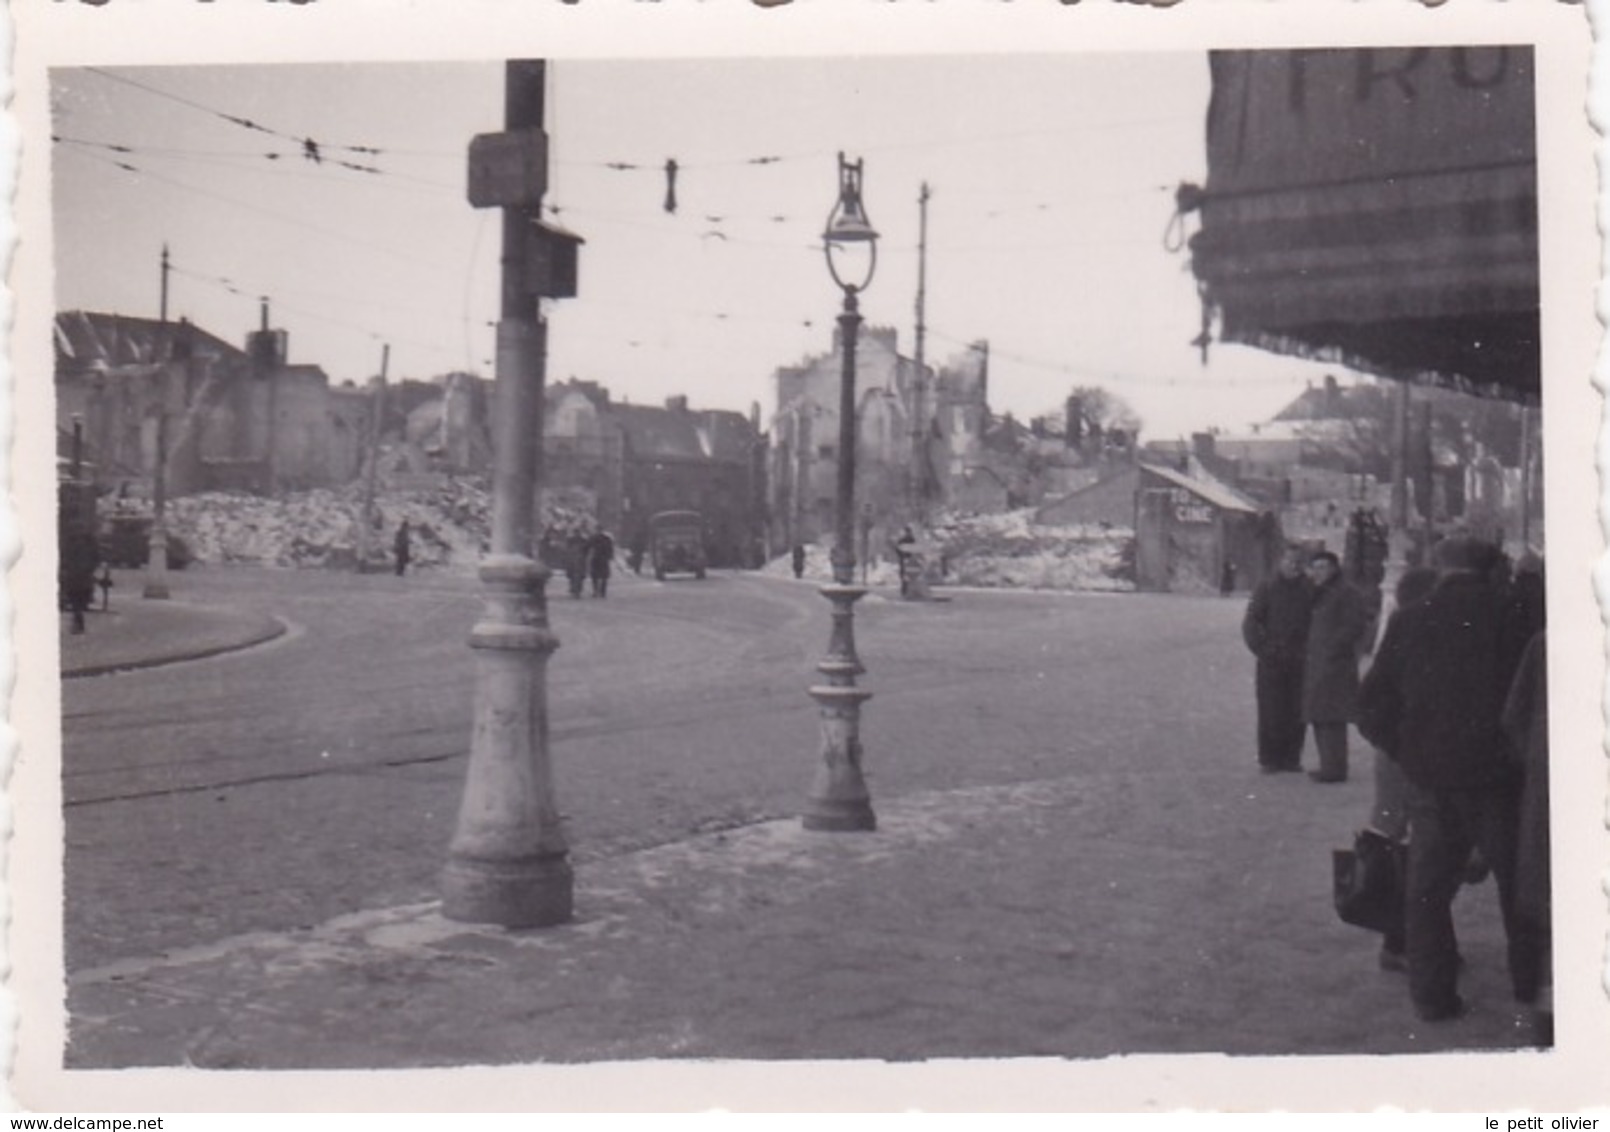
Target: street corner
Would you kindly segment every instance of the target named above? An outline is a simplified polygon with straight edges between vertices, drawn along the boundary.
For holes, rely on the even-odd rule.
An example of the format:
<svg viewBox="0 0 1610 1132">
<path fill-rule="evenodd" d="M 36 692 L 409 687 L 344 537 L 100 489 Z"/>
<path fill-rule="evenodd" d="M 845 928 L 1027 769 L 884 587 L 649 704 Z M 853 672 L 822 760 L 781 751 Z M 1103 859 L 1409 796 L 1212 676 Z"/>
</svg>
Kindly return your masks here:
<svg viewBox="0 0 1610 1132">
<path fill-rule="evenodd" d="M 61 673 L 64 678 L 85 677 L 204 658 L 254 647 L 285 635 L 291 627 L 282 619 L 245 610 L 172 599 L 158 600 L 130 599 L 109 610 L 89 614 L 85 633 L 61 632 Z"/>
</svg>

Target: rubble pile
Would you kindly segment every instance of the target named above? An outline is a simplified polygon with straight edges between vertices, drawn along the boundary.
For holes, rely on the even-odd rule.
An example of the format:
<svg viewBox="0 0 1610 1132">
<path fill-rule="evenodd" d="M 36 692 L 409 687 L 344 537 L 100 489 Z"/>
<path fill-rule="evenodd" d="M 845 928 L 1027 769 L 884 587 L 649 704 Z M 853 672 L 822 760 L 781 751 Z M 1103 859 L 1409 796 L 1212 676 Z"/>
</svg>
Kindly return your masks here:
<svg viewBox="0 0 1610 1132">
<path fill-rule="evenodd" d="M 355 568 L 363 501 L 363 488 L 352 485 L 337 489 L 319 489 L 268 497 L 236 492 L 210 492 L 178 498 L 168 505 L 169 531 L 184 540 L 195 560 L 203 563 L 263 565 L 290 568 Z M 390 562 L 394 535 L 405 519 L 410 527 L 410 563 L 417 567 L 474 567 L 487 548 L 491 522 L 491 496 L 484 480 L 476 477 L 444 477 L 431 487 L 389 488 L 376 492 L 374 525 L 368 548 L 368 560 L 377 566 Z M 575 530 L 591 531 L 596 525 L 591 515 L 566 498 L 544 502 L 541 519 L 544 526 L 565 533 Z"/>
<path fill-rule="evenodd" d="M 945 579 L 955 584 L 988 587 L 1070 590 L 1133 591 L 1132 561 L 1134 534 L 1130 529 L 1089 524 L 1066 526 L 1043 526 L 1032 523 L 1032 509 L 997 514 L 950 518 L 938 523 L 933 533 L 945 566 Z"/>
<path fill-rule="evenodd" d="M 1133 591 L 1133 532 L 1127 528 L 1082 525 L 1054 527 L 1033 524 L 1031 509 L 996 514 L 941 517 L 918 543 L 939 558 L 940 583 L 988 588 L 1025 588 L 1062 590 Z M 870 585 L 898 586 L 900 576 L 891 554 L 875 551 L 867 574 Z M 827 539 L 820 545 L 808 544 L 804 577 L 826 581 L 831 574 Z M 791 555 L 786 552 L 763 567 L 766 573 L 782 576 L 792 575 Z M 856 564 L 857 581 L 862 577 L 862 565 Z"/>
<path fill-rule="evenodd" d="M 318 489 L 270 498 L 235 492 L 209 492 L 175 499 L 168 508 L 170 530 L 184 540 L 198 562 L 217 564 L 240 563 L 294 568 L 355 565 L 363 503 L 363 492 L 355 486 L 336 490 Z M 411 562 L 422 567 L 472 563 L 478 558 L 488 527 L 490 507 L 484 487 L 470 481 L 449 481 L 437 490 L 381 492 L 375 500 L 377 517 L 369 548 L 371 560 L 389 559 L 392 537 L 403 520 L 410 522 Z"/>
</svg>

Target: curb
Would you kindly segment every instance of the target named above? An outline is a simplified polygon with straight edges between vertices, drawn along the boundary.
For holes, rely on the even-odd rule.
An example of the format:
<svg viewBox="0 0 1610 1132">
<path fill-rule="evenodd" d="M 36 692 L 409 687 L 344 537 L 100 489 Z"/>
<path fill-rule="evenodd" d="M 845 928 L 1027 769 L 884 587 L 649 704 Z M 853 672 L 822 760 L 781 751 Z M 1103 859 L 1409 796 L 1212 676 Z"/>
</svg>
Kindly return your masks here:
<svg viewBox="0 0 1610 1132">
<path fill-rule="evenodd" d="M 63 668 L 60 674 L 62 680 L 93 677 L 162 666 L 209 658 L 240 651 L 278 639 L 288 633 L 289 625 L 279 617 L 272 617 L 269 621 L 240 639 L 216 645 L 118 661 L 87 664 L 72 668 Z"/>
</svg>

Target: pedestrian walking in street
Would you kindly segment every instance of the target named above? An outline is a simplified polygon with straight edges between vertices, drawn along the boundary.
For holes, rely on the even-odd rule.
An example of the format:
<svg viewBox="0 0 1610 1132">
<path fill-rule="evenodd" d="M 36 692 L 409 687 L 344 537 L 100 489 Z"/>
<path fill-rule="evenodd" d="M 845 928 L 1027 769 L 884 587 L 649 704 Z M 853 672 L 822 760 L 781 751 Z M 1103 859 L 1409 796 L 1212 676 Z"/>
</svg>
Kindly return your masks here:
<svg viewBox="0 0 1610 1132">
<path fill-rule="evenodd" d="M 1502 658 L 1503 611 L 1482 571 L 1489 556 L 1476 540 L 1450 536 L 1435 548 L 1439 579 L 1431 593 L 1393 618 L 1359 696 L 1359 720 L 1365 736 L 1392 756 L 1405 773 L 1410 831 L 1405 922 L 1411 1004 L 1422 1021 L 1441 1021 L 1458 1017 L 1466 1009 L 1457 989 L 1459 961 L 1451 909 L 1473 847 L 1479 847 L 1495 878 L 1508 946 L 1508 963 L 1514 997 L 1525 1003 L 1536 1001 L 1541 975 L 1541 939 L 1537 928 L 1517 913 L 1516 870 L 1519 780 L 1506 747 L 1501 714 L 1513 679 Z"/>
<path fill-rule="evenodd" d="M 58 568 L 59 604 L 71 614 L 70 633 L 81 634 L 86 631 L 85 613 L 93 604 L 97 568 L 100 560 L 99 543 L 93 531 L 64 523 L 59 542 L 59 564 Z"/>
<path fill-rule="evenodd" d="M 104 562 L 100 568 L 100 572 L 96 580 L 97 585 L 101 591 L 101 608 L 103 612 L 109 611 L 109 600 L 110 590 L 116 585 L 110 570 L 110 564 Z"/>
<path fill-rule="evenodd" d="M 1371 812 L 1367 828 L 1382 836 L 1399 849 L 1398 860 L 1405 860 L 1410 832 L 1408 816 L 1408 781 L 1395 759 L 1381 747 L 1374 746 L 1374 790 Z M 1394 592 L 1394 619 L 1405 609 L 1413 606 L 1429 593 L 1437 581 L 1437 572 L 1429 567 L 1410 567 L 1400 578 Z M 1400 926 L 1384 933 L 1377 963 L 1383 970 L 1407 971 L 1406 938 L 1404 929 Z"/>
<path fill-rule="evenodd" d="M 1295 546 L 1285 549 L 1272 576 L 1257 587 L 1243 617 L 1242 632 L 1245 643 L 1256 658 L 1255 685 L 1259 768 L 1265 773 L 1299 770 L 1306 727 L 1302 714 L 1303 672 L 1313 593 L 1303 573 L 1303 551 Z"/>
<path fill-rule="evenodd" d="M 1362 597 L 1341 577 L 1339 557 L 1328 551 L 1320 551 L 1310 557 L 1309 574 L 1314 593 L 1304 666 L 1303 719 L 1312 726 L 1320 766 L 1309 777 L 1320 783 L 1344 782 L 1348 774 L 1348 725 L 1354 713 L 1358 684 L 1358 661 L 1363 650 L 1367 616 Z"/>
<path fill-rule="evenodd" d="M 592 596 L 601 599 L 606 598 L 615 549 L 614 541 L 607 531 L 600 529 L 590 538 L 588 546 L 588 570 L 592 585 Z"/>
<path fill-rule="evenodd" d="M 395 535 L 393 547 L 395 564 L 395 574 L 400 577 L 404 575 L 410 561 L 411 554 L 410 535 L 410 526 L 406 519 L 401 522 Z"/>
<path fill-rule="evenodd" d="M 797 581 L 803 577 L 806 559 L 806 552 L 803 544 L 795 543 L 792 550 L 792 570 Z"/>
<path fill-rule="evenodd" d="M 893 545 L 900 583 L 900 591 L 902 598 L 911 597 L 913 574 L 917 566 L 915 555 L 917 540 L 912 528 L 907 524 Z"/>
<path fill-rule="evenodd" d="M 590 550 L 590 540 L 584 533 L 577 531 L 572 533 L 567 541 L 565 563 L 565 569 L 570 597 L 574 599 L 581 599 L 587 576 Z"/>
</svg>

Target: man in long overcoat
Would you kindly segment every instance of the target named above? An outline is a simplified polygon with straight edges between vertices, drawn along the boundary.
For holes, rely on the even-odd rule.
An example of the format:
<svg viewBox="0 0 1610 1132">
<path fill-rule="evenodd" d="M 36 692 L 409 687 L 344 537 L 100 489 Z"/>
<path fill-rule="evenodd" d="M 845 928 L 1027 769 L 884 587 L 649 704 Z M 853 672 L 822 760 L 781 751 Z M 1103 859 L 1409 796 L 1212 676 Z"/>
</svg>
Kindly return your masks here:
<svg viewBox="0 0 1610 1132">
<path fill-rule="evenodd" d="M 1320 766 L 1309 774 L 1316 782 L 1333 783 L 1346 781 L 1348 771 L 1348 722 L 1353 718 L 1358 687 L 1358 663 L 1365 646 L 1367 613 L 1363 599 L 1341 576 L 1339 557 L 1329 551 L 1321 551 L 1310 557 L 1309 576 L 1314 592 L 1304 666 L 1303 719 L 1312 726 Z"/>
<path fill-rule="evenodd" d="M 602 599 L 607 596 L 608 582 L 611 576 L 615 549 L 613 537 L 601 528 L 593 534 L 588 544 L 588 573 L 591 580 L 593 597 Z"/>
<path fill-rule="evenodd" d="M 1392 621 L 1360 694 L 1359 718 L 1364 735 L 1396 759 L 1408 780 L 1408 808 L 1411 831 L 1407 883 L 1407 945 L 1411 1002 L 1419 1018 L 1432 1022 L 1457 1017 L 1465 1007 L 1456 990 L 1459 962 L 1451 910 L 1472 846 L 1480 849 L 1495 876 L 1508 944 L 1508 962 L 1514 995 L 1524 1003 L 1537 997 L 1542 947 L 1538 927 L 1517 913 L 1516 870 L 1519 779 L 1506 748 L 1501 715 L 1512 674 L 1503 652 L 1504 612 L 1481 568 L 1484 556 L 1482 545 L 1468 538 L 1447 538 L 1435 548 L 1440 580 L 1428 597 L 1399 613 Z"/>
<path fill-rule="evenodd" d="M 1302 549 L 1288 546 L 1277 565 L 1276 573 L 1256 587 L 1241 624 L 1244 641 L 1256 658 L 1255 680 L 1258 726 L 1258 763 L 1264 774 L 1299 770 L 1306 726 L 1302 713 L 1303 673 L 1313 593 L 1304 573 Z"/>
</svg>

